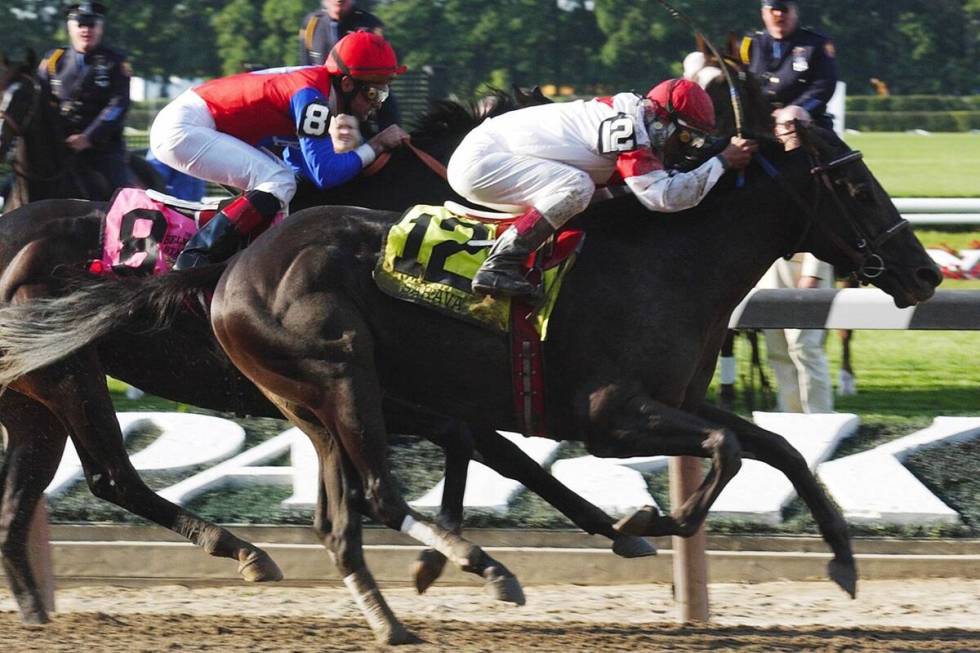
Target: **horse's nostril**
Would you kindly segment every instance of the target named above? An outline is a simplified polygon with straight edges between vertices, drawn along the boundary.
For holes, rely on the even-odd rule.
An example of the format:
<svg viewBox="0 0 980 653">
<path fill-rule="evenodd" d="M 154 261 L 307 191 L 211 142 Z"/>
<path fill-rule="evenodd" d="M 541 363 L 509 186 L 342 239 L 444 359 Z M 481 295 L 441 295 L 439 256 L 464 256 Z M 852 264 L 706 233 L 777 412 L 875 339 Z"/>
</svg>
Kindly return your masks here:
<svg viewBox="0 0 980 653">
<path fill-rule="evenodd" d="M 939 286 L 943 279 L 941 272 L 935 265 L 932 266 L 919 268 L 916 272 L 916 276 L 920 281 L 933 287 Z"/>
</svg>

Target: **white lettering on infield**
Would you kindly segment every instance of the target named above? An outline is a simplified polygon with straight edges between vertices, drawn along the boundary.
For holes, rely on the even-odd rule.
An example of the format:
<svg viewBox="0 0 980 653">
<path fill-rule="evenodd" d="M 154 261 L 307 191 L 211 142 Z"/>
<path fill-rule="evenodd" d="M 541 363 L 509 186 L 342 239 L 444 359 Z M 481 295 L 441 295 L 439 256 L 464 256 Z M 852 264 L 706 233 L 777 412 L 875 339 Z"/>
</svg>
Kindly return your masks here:
<svg viewBox="0 0 980 653">
<path fill-rule="evenodd" d="M 710 510 L 710 517 L 746 520 L 776 525 L 782 521 L 781 511 L 796 495 L 794 488 L 785 475 L 776 469 L 756 460 L 744 460 L 741 469 L 724 489 Z M 809 468 L 813 469 L 830 456 L 842 440 L 856 433 L 860 421 L 856 415 L 840 413 L 818 414 L 803 414 L 755 412 L 752 417 L 756 425 L 781 435 L 804 456 Z"/>
<path fill-rule="evenodd" d="M 152 427 L 161 431 L 161 435 L 148 446 L 131 457 L 131 462 L 137 470 L 177 470 L 210 463 L 224 459 L 240 450 L 245 440 L 245 432 L 238 424 L 221 418 L 187 413 L 165 412 L 129 412 L 116 414 L 125 441 L 132 433 Z M 82 477 L 82 467 L 73 443 L 69 438 L 59 467 L 46 492 L 52 496 L 64 492 Z"/>
<path fill-rule="evenodd" d="M 937 417 L 930 427 L 864 452 L 822 464 L 818 469 L 819 477 L 843 511 L 846 519 L 856 523 L 938 524 L 960 522 L 959 515 L 945 504 L 918 480 L 901 462 L 918 449 L 966 441 L 980 436 L 980 417 Z"/>
<path fill-rule="evenodd" d="M 824 463 L 842 440 L 855 432 L 859 418 L 848 414 L 810 415 L 756 412 L 753 417 L 759 426 L 783 435 L 813 467 L 849 521 L 860 523 L 938 524 L 959 522 L 959 516 L 920 482 L 901 464 L 913 451 L 926 447 L 949 445 L 980 436 L 980 417 L 938 417 L 932 426 L 865 452 Z M 215 465 L 159 492 L 166 498 L 181 505 L 208 490 L 247 485 L 292 486 L 293 494 L 282 505 L 293 507 L 312 507 L 317 499 L 318 465 L 314 447 L 302 432 L 294 428 L 240 454 L 245 432 L 235 423 L 220 418 L 184 413 L 119 413 L 118 418 L 125 438 L 150 424 L 162 432 L 156 440 L 131 458 L 138 470 L 180 470 L 197 465 Z M 556 478 L 609 513 L 623 514 L 643 505 L 656 505 L 640 472 L 653 473 L 666 466 L 666 456 L 608 460 L 587 456 L 558 461 L 550 468 Z M 793 488 L 781 473 L 757 461 L 744 460 L 741 471 L 727 486 L 714 505 L 710 515 L 779 524 L 782 507 L 795 496 Z M 480 463 L 471 462 L 464 502 L 466 508 L 505 512 L 524 486 L 500 476 Z M 558 455 L 559 443 L 543 438 L 525 438 L 517 433 L 501 434 L 545 467 Z M 54 495 L 64 492 L 81 478 L 79 459 L 70 442 L 48 493 Z M 421 508 L 437 508 L 442 500 L 443 480 L 412 504 Z M 292 465 L 271 466 L 267 464 L 289 453 Z"/>
<path fill-rule="evenodd" d="M 505 513 L 514 497 L 524 489 L 519 482 L 504 478 L 481 463 L 471 461 L 468 468 L 467 483 L 463 502 L 466 508 Z M 560 446 L 558 442 L 544 438 L 532 437 L 526 438 L 521 434 L 499 431 L 500 434 L 520 448 L 537 463 L 545 465 L 554 459 Z M 444 483 L 444 479 L 420 498 L 410 502 L 413 507 L 425 509 L 432 509 L 440 507 Z"/>
</svg>

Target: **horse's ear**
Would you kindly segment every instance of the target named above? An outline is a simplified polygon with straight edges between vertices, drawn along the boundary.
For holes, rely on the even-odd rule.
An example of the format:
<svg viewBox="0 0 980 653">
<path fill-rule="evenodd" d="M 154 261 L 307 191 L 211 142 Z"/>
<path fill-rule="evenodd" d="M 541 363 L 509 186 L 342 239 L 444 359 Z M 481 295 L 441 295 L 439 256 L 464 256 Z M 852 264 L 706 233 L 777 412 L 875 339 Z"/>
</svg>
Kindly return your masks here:
<svg viewBox="0 0 980 653">
<path fill-rule="evenodd" d="M 10 61 L 8 56 L 6 52 L 4 52 L 2 56 L 2 64 L 3 68 L 8 69 L 9 69 L 10 65 Z"/>
<path fill-rule="evenodd" d="M 738 34 L 733 31 L 729 31 L 727 37 L 727 49 L 726 56 L 735 61 L 741 61 L 739 50 L 740 40 Z"/>
<path fill-rule="evenodd" d="M 37 67 L 38 63 L 38 58 L 35 50 L 28 46 L 25 50 L 25 63 L 28 70 L 33 70 Z"/>
<path fill-rule="evenodd" d="M 537 85 L 532 88 L 531 92 L 531 96 L 536 104 L 543 104 L 552 103 L 552 100 L 543 94 L 540 86 Z"/>
<path fill-rule="evenodd" d="M 710 56 L 710 53 L 703 36 L 699 33 L 695 34 L 696 42 L 696 50 L 702 53 L 707 56 Z"/>
</svg>

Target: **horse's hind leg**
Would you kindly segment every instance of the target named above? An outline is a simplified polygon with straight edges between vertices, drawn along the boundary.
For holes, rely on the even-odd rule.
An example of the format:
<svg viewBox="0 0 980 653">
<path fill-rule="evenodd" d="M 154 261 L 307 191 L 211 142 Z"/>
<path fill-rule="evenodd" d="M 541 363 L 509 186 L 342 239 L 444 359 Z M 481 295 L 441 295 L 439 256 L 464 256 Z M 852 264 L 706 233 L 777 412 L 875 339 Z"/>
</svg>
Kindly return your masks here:
<svg viewBox="0 0 980 653">
<path fill-rule="evenodd" d="M 105 385 L 105 377 L 96 354 L 90 350 L 84 350 L 57 364 L 31 373 L 15 382 L 14 388 L 41 402 L 61 420 L 74 442 L 90 489 L 94 495 L 174 531 L 214 556 L 231 558 L 239 561 L 239 572 L 247 581 L 273 581 L 282 579 L 281 571 L 265 552 L 219 527 L 162 498 L 147 487 L 129 461 L 115 412 Z"/>
<path fill-rule="evenodd" d="M 824 539 L 832 549 L 834 556 L 828 567 L 829 576 L 854 598 L 856 594 L 857 573 L 846 522 L 835 505 L 811 471 L 802 455 L 782 437 L 728 412 L 709 405 L 702 405 L 698 410 L 699 414 L 707 419 L 731 429 L 736 433 L 747 457 L 759 460 L 783 472 L 792 483 L 798 494 L 807 505 L 814 517 Z"/>
<path fill-rule="evenodd" d="M 587 441 L 588 449 L 595 455 L 605 457 L 626 457 L 658 455 L 709 457 L 712 462 L 711 468 L 696 491 L 669 515 L 661 515 L 652 508 L 643 509 L 616 524 L 621 531 L 637 535 L 674 535 L 688 537 L 696 533 L 704 521 L 711 506 L 724 487 L 741 467 L 740 443 L 731 430 L 717 427 L 696 416 L 668 406 L 638 392 L 629 392 L 614 386 L 593 394 L 591 399 L 590 424 Z"/>
<path fill-rule="evenodd" d="M 46 623 L 49 619 L 43 598 L 28 558 L 28 541 L 30 525 L 40 498 L 54 476 L 62 456 L 67 435 L 66 431 L 53 415 L 41 404 L 8 390 L 0 401 L 0 415 L 7 432 L 7 445 L 0 477 L 2 484 L 2 505 L 0 509 L 0 551 L 7 580 L 20 611 L 22 621 L 26 624 Z"/>
</svg>

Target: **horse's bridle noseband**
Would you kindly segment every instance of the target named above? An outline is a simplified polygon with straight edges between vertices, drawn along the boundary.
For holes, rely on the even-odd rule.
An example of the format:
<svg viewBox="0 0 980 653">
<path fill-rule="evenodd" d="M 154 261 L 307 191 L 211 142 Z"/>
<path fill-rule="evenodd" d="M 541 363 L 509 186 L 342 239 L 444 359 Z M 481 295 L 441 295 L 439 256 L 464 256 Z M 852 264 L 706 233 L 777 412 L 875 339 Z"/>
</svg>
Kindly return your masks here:
<svg viewBox="0 0 980 653">
<path fill-rule="evenodd" d="M 860 161 L 864 158 L 860 151 L 849 152 L 827 163 L 821 163 L 818 154 L 808 146 L 806 150 L 811 162 L 810 175 L 817 180 L 816 196 L 812 204 L 805 201 L 798 192 L 782 179 L 773 165 L 760 156 L 758 158 L 764 170 L 778 182 L 802 211 L 806 222 L 801 236 L 787 257 L 799 250 L 814 224 L 820 226 L 829 240 L 855 264 L 857 274 L 866 282 L 877 278 L 887 270 L 884 257 L 878 252 L 885 242 L 911 225 L 903 218 L 872 238 L 859 221 L 841 200 L 835 187 L 836 182 L 831 173 L 836 170 Z M 826 188 L 841 214 L 854 234 L 854 242 L 848 242 L 826 227 L 817 217 L 822 197 L 820 187 Z"/>
</svg>

